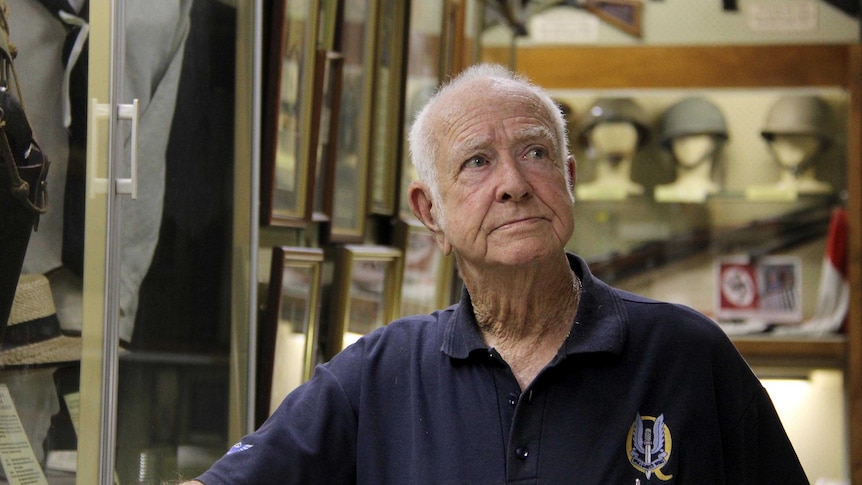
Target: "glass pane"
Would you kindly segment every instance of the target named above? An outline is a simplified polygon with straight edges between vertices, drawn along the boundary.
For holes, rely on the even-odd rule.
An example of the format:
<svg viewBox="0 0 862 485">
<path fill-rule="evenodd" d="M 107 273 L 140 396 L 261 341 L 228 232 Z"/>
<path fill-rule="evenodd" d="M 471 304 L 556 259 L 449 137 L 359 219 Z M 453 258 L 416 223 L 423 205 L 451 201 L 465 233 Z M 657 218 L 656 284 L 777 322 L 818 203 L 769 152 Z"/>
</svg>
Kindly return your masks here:
<svg viewBox="0 0 862 485">
<path fill-rule="evenodd" d="M 76 450 L 81 437 L 79 423 L 99 414 L 98 405 L 81 414 L 79 386 L 82 375 L 98 376 L 100 367 L 82 367 L 83 356 L 100 352 L 87 344 L 83 327 L 86 320 L 103 321 L 104 286 L 97 283 L 84 291 L 84 259 L 91 260 L 86 277 L 103 282 L 107 206 L 103 183 L 84 184 L 87 177 L 106 177 L 107 150 L 93 150 L 92 164 L 87 163 L 88 128 L 92 136 L 107 136 L 106 119 L 91 111 L 93 123 L 88 127 L 88 59 L 91 53 L 88 49 L 64 49 L 64 45 L 81 47 L 86 36 L 81 36 L 81 17 L 88 14 L 65 4 L 68 25 L 60 21 L 60 12 L 36 2 L 12 1 L 8 3 L 9 42 L 17 49 L 14 74 L 3 87 L 2 108 L 8 120 L 3 130 L 14 134 L 12 142 L 17 176 L 47 196 L 30 190 L 26 203 L 9 196 L 8 166 L 2 167 L 0 207 L 0 329 L 0 401 L 3 479 L 13 483 L 59 482 L 74 479 L 77 467 Z M 101 85 L 89 95 L 101 103 L 108 95 Z M 85 249 L 84 220 L 91 218 L 90 246 Z M 96 474 L 84 463 L 83 478 Z M 103 31 L 96 27 L 90 31 L 98 39 Z M 33 205 L 45 211 L 37 217 L 32 210 Z M 101 56 L 104 50 L 101 45 L 92 55 Z M 88 397 L 98 400 L 98 390 Z"/>
<path fill-rule="evenodd" d="M 120 278 L 120 338 L 126 350 L 120 355 L 117 396 L 116 473 L 120 483 L 160 483 L 181 477 L 193 477 L 225 451 L 228 440 L 232 277 L 230 256 L 232 249 L 234 166 L 235 85 L 236 69 L 237 8 L 220 1 L 161 0 L 125 3 L 125 67 L 122 73 L 122 101 L 140 100 L 138 151 L 139 198 L 121 197 Z"/>
</svg>

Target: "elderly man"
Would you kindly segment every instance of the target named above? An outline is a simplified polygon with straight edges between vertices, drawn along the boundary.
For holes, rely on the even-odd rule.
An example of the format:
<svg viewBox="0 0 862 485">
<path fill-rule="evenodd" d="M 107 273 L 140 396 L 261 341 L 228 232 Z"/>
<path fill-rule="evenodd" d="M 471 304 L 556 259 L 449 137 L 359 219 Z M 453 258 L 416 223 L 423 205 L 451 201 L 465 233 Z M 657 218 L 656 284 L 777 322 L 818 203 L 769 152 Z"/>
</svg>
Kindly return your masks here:
<svg viewBox="0 0 862 485">
<path fill-rule="evenodd" d="M 409 186 L 412 212 L 432 231 L 442 252 L 454 254 L 466 287 L 460 303 L 430 315 L 402 318 L 368 335 L 317 369 L 312 379 L 289 395 L 261 429 L 247 436 L 197 480 L 209 485 L 247 483 L 365 483 L 369 484 L 466 483 L 627 484 L 644 483 L 808 483 L 765 390 L 721 330 L 707 318 L 687 308 L 645 299 L 610 287 L 593 277 L 583 260 L 563 250 L 574 230 L 572 197 L 574 162 L 567 149 L 564 117 L 547 93 L 503 68 L 483 64 L 471 68 L 440 90 L 418 115 L 410 134 L 411 150 L 420 180 Z"/>
</svg>

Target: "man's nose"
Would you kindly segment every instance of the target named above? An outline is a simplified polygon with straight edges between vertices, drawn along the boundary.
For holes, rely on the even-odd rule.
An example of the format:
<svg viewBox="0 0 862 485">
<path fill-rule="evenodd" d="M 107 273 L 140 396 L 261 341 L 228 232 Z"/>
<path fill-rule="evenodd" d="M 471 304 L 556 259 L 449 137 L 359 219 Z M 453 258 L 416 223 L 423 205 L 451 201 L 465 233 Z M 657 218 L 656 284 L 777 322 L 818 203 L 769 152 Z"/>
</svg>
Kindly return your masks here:
<svg viewBox="0 0 862 485">
<path fill-rule="evenodd" d="M 497 167 L 498 171 L 499 183 L 497 190 L 497 199 L 501 201 L 519 201 L 529 197 L 532 193 L 532 189 L 523 172 L 523 167 L 519 164 L 517 160 L 507 156 L 505 159 L 501 160 Z"/>
</svg>

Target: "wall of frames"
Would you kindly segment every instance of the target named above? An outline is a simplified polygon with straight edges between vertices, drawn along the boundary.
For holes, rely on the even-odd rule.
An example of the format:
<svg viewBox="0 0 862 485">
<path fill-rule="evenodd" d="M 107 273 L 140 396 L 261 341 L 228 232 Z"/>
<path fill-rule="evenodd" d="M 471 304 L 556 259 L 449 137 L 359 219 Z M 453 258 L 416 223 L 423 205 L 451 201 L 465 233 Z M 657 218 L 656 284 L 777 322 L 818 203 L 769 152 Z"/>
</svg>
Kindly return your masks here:
<svg viewBox="0 0 862 485">
<path fill-rule="evenodd" d="M 271 21 L 264 38 L 266 64 L 262 132 L 259 268 L 259 347 L 256 422 L 269 415 L 277 399 L 308 377 L 312 365 L 329 358 L 359 336 L 400 316 L 446 307 L 460 293 L 452 259 L 441 256 L 429 232 L 413 217 L 401 195 L 414 174 L 402 140 L 415 111 L 447 76 L 478 59 L 481 1 L 316 0 L 290 1 L 264 2 L 271 11 Z"/>
</svg>

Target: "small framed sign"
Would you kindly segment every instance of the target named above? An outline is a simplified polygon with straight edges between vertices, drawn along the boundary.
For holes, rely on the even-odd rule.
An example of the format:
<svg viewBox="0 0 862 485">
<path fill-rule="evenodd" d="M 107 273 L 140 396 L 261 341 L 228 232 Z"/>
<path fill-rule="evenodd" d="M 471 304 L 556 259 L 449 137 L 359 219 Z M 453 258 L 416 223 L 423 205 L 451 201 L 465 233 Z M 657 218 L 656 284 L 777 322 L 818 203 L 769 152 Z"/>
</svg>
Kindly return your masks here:
<svg viewBox="0 0 862 485">
<path fill-rule="evenodd" d="M 746 320 L 754 320 L 777 324 L 794 324 L 802 321 L 801 262 L 799 258 L 787 256 L 767 256 L 753 260 L 746 256 L 733 256 L 718 259 L 716 263 L 716 292 L 715 297 L 716 317 L 719 321 Z"/>
</svg>

